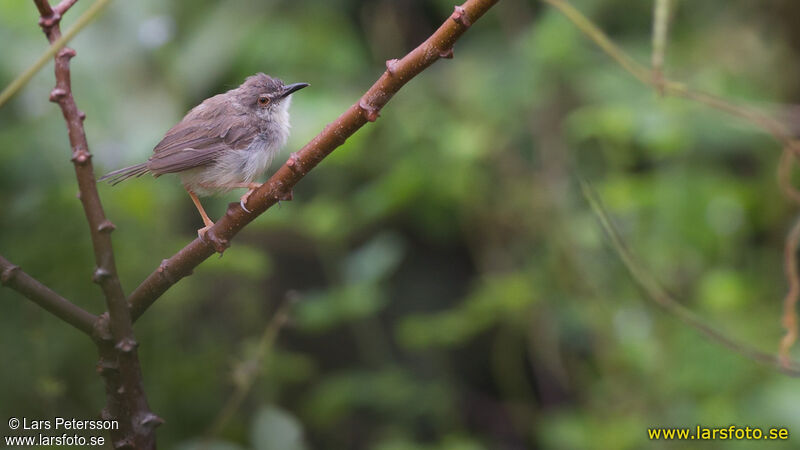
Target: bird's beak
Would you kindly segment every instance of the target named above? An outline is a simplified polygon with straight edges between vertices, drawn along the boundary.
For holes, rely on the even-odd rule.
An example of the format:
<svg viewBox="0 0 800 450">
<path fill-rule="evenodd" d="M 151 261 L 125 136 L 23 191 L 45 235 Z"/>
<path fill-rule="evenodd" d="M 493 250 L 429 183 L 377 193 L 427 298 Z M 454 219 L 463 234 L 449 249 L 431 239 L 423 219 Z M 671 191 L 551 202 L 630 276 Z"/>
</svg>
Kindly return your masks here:
<svg viewBox="0 0 800 450">
<path fill-rule="evenodd" d="M 284 86 L 283 91 L 280 97 L 281 98 L 287 97 L 288 96 L 295 92 L 308 86 L 310 85 L 307 83 L 293 83 L 295 84 L 291 84 Z"/>
</svg>

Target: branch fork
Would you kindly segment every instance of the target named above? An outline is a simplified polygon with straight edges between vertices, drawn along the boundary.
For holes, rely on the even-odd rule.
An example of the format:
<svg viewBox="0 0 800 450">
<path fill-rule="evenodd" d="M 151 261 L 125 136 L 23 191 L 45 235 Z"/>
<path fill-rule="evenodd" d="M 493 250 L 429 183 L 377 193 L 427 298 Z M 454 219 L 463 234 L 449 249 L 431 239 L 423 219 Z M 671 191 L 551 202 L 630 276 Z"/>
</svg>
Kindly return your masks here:
<svg viewBox="0 0 800 450">
<path fill-rule="evenodd" d="M 50 100 L 60 105 L 66 123 L 78 187 L 78 195 L 88 221 L 96 265 L 91 279 L 100 286 L 106 301 L 107 313 L 97 317 L 86 312 L 33 280 L 28 282 L 28 291 L 33 291 L 34 296 L 28 295 L 34 301 L 93 337 L 100 355 L 98 370 L 105 380 L 107 401 L 106 412 L 119 422 L 120 428 L 111 432 L 114 448 L 155 449 L 155 435 L 151 427 L 140 427 L 134 418 L 155 416 L 150 410 L 143 389 L 140 369 L 132 327 L 133 322 L 116 269 L 111 236 L 114 226 L 106 217 L 97 190 L 91 158 L 83 124 L 86 115 L 78 109 L 71 91 L 69 60 L 76 55 L 76 51 L 65 46 L 55 53 L 55 71 L 56 85 L 50 94 Z M 78 0 L 63 0 L 53 8 L 47 0 L 34 0 L 40 15 L 40 24 L 52 47 L 62 38 L 59 22 L 62 16 Z M 103 7 L 99 1 L 92 8 Z"/>
</svg>

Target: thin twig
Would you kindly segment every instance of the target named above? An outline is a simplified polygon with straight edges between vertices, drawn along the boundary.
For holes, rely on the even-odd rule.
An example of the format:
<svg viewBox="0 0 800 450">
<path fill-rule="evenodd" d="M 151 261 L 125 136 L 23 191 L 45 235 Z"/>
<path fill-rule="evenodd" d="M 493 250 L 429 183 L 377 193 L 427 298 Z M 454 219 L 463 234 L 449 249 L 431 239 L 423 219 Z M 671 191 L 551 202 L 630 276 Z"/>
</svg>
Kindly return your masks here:
<svg viewBox="0 0 800 450">
<path fill-rule="evenodd" d="M 234 369 L 234 381 L 236 388 L 215 419 L 207 434 L 207 440 L 217 435 L 239 408 L 259 376 L 263 374 L 263 365 L 274 347 L 274 342 L 279 332 L 288 321 L 290 311 L 295 299 L 291 296 L 286 299 L 265 328 L 257 345 L 253 350 L 251 356 L 237 365 Z"/>
<path fill-rule="evenodd" d="M 556 8 L 575 25 L 581 31 L 591 39 L 608 55 L 627 71 L 643 83 L 648 85 L 652 83 L 652 78 L 648 69 L 637 62 L 626 53 L 619 48 L 612 40 L 585 16 L 568 2 L 563 0 L 543 0 Z"/>
<path fill-rule="evenodd" d="M 92 335 L 98 317 L 79 307 L 29 275 L 0 255 L 0 284 L 15 290 L 44 309 L 88 335 Z"/>
<path fill-rule="evenodd" d="M 653 74 L 653 82 L 658 88 L 659 92 L 663 95 L 664 66 L 664 58 L 666 47 L 670 0 L 655 0 L 653 21 L 652 44 L 653 49 L 651 62 Z"/>
<path fill-rule="evenodd" d="M 785 196 L 796 203 L 800 205 L 800 191 L 796 188 L 794 186 L 791 180 L 792 168 L 796 159 L 794 154 L 791 149 L 785 147 L 782 151 L 781 157 L 778 165 L 777 172 L 778 183 Z"/>
<path fill-rule="evenodd" d="M 720 97 L 691 89 L 684 84 L 666 79 L 648 78 L 646 75 L 647 69 L 635 61 L 609 39 L 607 35 L 576 9 L 567 0 L 544 0 L 560 11 L 603 50 L 642 83 L 653 86 L 660 93 L 688 99 L 740 118 L 760 128 L 769 134 L 783 146 L 783 152 L 778 167 L 778 182 L 783 192 L 794 202 L 800 203 L 800 193 L 792 184 L 790 178 L 793 159 L 800 158 L 800 144 L 784 124 L 766 114 L 753 108 L 736 105 Z M 788 352 L 787 342 L 794 342 L 790 331 L 782 341 L 780 347 L 782 352 Z M 790 288 L 787 298 L 792 295 Z"/>
<path fill-rule="evenodd" d="M 155 449 L 154 428 L 163 421 L 150 411 L 143 388 L 140 368 L 130 314 L 116 269 L 111 237 L 114 226 L 106 217 L 97 191 L 93 167 L 83 124 L 86 115 L 78 109 L 72 94 L 70 75 L 70 59 L 77 54 L 72 48 L 64 47 L 55 55 L 55 71 L 56 85 L 50 95 L 50 100 L 57 103 L 61 108 L 67 127 L 80 198 L 89 226 L 96 266 L 92 280 L 99 284 L 105 296 L 108 312 L 102 315 L 95 330 L 95 338 L 100 356 L 98 371 L 106 382 L 107 406 L 103 413 L 103 417 L 118 420 L 119 429 L 111 431 L 114 447 L 119 448 L 127 446 L 139 449 Z M 33 0 L 42 15 L 39 23 L 51 44 L 60 43 L 64 38 L 60 32 L 60 10 L 65 10 L 75 3 L 70 0 L 65 0 L 53 10 L 47 0 Z M 86 18 L 87 23 L 109 0 L 99 0 L 89 9 L 95 12 Z"/>
<path fill-rule="evenodd" d="M 756 362 L 771 366 L 788 375 L 800 377 L 800 365 L 794 361 L 786 360 L 759 350 L 745 343 L 741 343 L 710 326 L 666 292 L 651 274 L 644 267 L 632 251 L 628 249 L 617 229 L 612 222 L 602 203 L 601 199 L 588 182 L 581 178 L 580 183 L 583 194 L 589 203 L 602 227 L 610 239 L 613 247 L 634 280 L 644 291 L 649 299 L 680 320 L 708 337 L 712 340 L 731 350 Z"/>
<path fill-rule="evenodd" d="M 41 20 L 60 20 L 60 17 L 74 5 L 78 0 L 63 0 L 53 8 L 48 2 L 35 2 L 36 6 L 40 13 Z"/>
<path fill-rule="evenodd" d="M 57 12 L 62 15 L 78 1 L 76 0 L 62 0 L 57 6 L 53 8 Z"/>
<path fill-rule="evenodd" d="M 35 74 L 40 70 L 80 31 L 87 25 L 93 21 L 96 17 L 109 2 L 111 0 L 97 0 L 91 7 L 80 16 L 73 26 L 66 31 L 63 36 L 53 41 L 50 46 L 37 60 L 37 61 L 10 83 L 0 94 L 0 108 L 30 81 Z M 48 2 L 42 2 L 36 1 L 37 6 L 41 14 L 43 25 L 45 20 L 55 20 L 65 13 L 77 0 L 64 0 L 55 8 L 51 8 Z"/>
<path fill-rule="evenodd" d="M 636 61 L 618 46 L 600 29 L 567 1 L 563 0 L 543 0 L 557 9 L 609 56 L 613 59 L 624 69 L 644 84 L 662 90 L 666 94 L 686 98 L 727 113 L 741 118 L 764 130 L 796 154 L 800 154 L 800 147 L 787 128 L 777 120 L 755 109 L 736 105 L 720 97 L 691 89 L 685 84 L 665 79 L 656 84 L 648 69 Z"/>
<path fill-rule="evenodd" d="M 386 71 L 360 99 L 300 150 L 292 155 L 276 172 L 273 176 L 250 196 L 246 207 L 254 213 L 248 214 L 236 203 L 230 203 L 226 213 L 205 235 L 210 242 L 197 238 L 173 256 L 166 260 L 138 286 L 128 299 L 134 321 L 168 289 L 216 251 L 222 252 L 229 244 L 230 240 L 245 226 L 281 199 L 288 198 L 294 185 L 298 182 L 323 159 L 365 124 L 378 118 L 380 109 L 411 79 L 442 57 L 451 57 L 453 46 L 457 39 L 498 0 L 468 0 L 463 5 L 455 7 L 453 14 L 423 43 L 400 60 L 388 60 Z"/>
</svg>

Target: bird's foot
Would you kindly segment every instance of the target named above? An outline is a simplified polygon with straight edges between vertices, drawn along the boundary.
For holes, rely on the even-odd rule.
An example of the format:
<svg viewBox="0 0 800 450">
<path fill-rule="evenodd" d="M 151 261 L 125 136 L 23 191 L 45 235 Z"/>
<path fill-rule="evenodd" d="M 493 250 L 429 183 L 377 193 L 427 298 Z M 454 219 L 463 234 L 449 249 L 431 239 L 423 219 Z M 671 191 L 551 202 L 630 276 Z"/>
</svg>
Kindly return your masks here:
<svg viewBox="0 0 800 450">
<path fill-rule="evenodd" d="M 197 230 L 198 236 L 200 238 L 204 240 L 206 239 L 206 235 L 209 229 L 213 228 L 214 223 L 212 222 L 211 224 Z"/>
<path fill-rule="evenodd" d="M 223 239 L 216 235 L 212 229 L 215 223 L 210 223 L 210 224 L 198 230 L 198 234 L 199 238 L 207 243 L 210 243 L 214 248 L 221 256 L 224 252 L 230 245 L 228 239 Z"/>
</svg>

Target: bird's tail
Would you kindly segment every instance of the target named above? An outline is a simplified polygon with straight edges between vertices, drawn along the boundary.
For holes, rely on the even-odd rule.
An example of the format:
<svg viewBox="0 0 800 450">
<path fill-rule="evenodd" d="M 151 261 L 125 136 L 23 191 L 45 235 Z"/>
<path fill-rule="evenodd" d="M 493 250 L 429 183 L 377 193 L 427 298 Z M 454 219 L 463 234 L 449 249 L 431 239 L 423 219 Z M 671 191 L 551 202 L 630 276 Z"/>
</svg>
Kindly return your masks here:
<svg viewBox="0 0 800 450">
<path fill-rule="evenodd" d="M 149 172 L 147 167 L 147 163 L 142 163 L 136 165 L 116 170 L 109 173 L 99 178 L 99 181 L 108 181 L 111 185 L 115 185 L 131 177 L 138 177 Z"/>
</svg>

